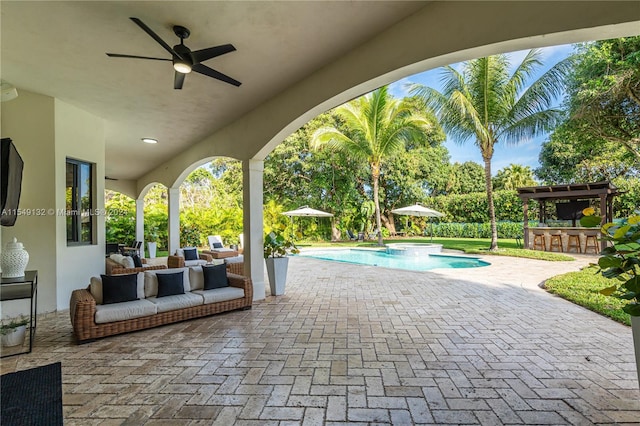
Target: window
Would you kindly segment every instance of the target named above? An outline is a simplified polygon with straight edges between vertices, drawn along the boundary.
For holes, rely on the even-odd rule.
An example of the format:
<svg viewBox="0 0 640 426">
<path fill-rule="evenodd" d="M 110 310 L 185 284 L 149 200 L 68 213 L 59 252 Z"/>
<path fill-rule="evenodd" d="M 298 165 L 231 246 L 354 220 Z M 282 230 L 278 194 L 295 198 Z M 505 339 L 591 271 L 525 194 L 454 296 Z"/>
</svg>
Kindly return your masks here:
<svg viewBox="0 0 640 426">
<path fill-rule="evenodd" d="M 93 174 L 94 164 L 71 159 L 67 159 L 66 164 L 66 211 L 67 245 L 84 245 L 93 243 L 94 227 L 93 213 L 94 209 L 94 183 Z"/>
</svg>

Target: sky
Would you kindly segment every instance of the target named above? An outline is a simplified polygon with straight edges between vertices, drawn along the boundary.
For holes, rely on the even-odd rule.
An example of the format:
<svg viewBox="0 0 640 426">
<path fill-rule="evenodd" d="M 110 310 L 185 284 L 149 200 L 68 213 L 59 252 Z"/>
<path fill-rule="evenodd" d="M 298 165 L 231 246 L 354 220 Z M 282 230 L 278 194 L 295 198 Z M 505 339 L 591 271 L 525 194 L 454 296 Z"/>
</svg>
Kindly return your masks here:
<svg viewBox="0 0 640 426">
<path fill-rule="evenodd" d="M 542 142 L 548 139 L 548 134 L 534 139 L 525 140 L 515 146 L 506 146 L 499 143 L 495 145 L 492 163 L 492 170 L 493 176 L 499 170 L 513 163 L 528 166 L 533 170 L 540 166 L 538 159 Z M 417 83 L 432 87 L 441 91 L 440 79 L 441 69 L 435 69 L 407 77 L 389 85 L 390 94 L 398 98 L 409 96 L 407 86 L 413 83 Z M 457 162 L 462 163 L 468 161 L 472 161 L 483 164 L 479 148 L 475 146 L 472 140 L 467 140 L 463 146 L 450 138 L 446 139 L 445 145 L 449 151 L 451 163 Z M 539 49 L 543 52 L 540 60 L 544 63 L 538 74 L 532 77 L 531 83 L 558 62 L 570 55 L 573 51 L 572 45 L 561 45 Z M 510 63 L 515 66 L 522 61 L 528 50 L 508 53 Z"/>
</svg>

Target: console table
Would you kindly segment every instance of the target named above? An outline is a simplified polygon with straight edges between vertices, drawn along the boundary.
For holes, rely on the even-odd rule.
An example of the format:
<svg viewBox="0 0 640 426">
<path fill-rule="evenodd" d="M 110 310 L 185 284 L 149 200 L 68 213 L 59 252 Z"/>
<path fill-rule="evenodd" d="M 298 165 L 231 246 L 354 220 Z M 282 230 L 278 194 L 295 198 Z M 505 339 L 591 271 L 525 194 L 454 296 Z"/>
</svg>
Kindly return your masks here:
<svg viewBox="0 0 640 426">
<path fill-rule="evenodd" d="M 22 300 L 26 299 L 30 299 L 30 306 L 29 345 L 28 351 L 16 352 L 15 353 L 10 350 L 8 354 L 2 354 L 2 358 L 31 352 L 37 323 L 37 271 L 34 270 L 30 271 L 25 271 L 25 277 L 10 278 L 2 277 L 0 285 L 0 301 Z"/>
</svg>

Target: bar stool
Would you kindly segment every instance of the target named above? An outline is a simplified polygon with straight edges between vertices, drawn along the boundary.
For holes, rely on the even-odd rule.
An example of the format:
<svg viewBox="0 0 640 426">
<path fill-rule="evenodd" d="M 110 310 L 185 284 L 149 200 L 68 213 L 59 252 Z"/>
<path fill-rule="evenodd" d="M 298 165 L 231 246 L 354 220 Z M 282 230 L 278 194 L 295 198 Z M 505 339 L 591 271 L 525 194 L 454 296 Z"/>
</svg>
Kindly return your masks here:
<svg viewBox="0 0 640 426">
<path fill-rule="evenodd" d="M 533 250 L 537 250 L 538 249 L 545 251 L 546 251 L 546 246 L 545 231 L 541 230 L 537 230 L 533 229 L 532 232 L 534 236 L 533 243 Z"/>
<path fill-rule="evenodd" d="M 597 254 L 600 252 L 597 238 L 598 232 L 596 231 L 585 231 L 584 233 L 586 238 L 585 243 L 585 247 L 584 251 L 585 255 L 587 253 L 589 249 L 593 249 L 593 253 Z"/>
<path fill-rule="evenodd" d="M 559 230 L 549 231 L 550 238 L 550 242 L 549 251 L 554 251 L 554 248 L 558 249 L 560 252 L 564 252 L 563 248 L 562 239 L 562 231 Z"/>
<path fill-rule="evenodd" d="M 565 232 L 568 234 L 567 247 L 567 252 L 571 252 L 572 247 L 577 253 L 582 253 L 582 250 L 580 240 L 580 235 L 581 231 L 577 230 L 569 230 Z"/>
</svg>

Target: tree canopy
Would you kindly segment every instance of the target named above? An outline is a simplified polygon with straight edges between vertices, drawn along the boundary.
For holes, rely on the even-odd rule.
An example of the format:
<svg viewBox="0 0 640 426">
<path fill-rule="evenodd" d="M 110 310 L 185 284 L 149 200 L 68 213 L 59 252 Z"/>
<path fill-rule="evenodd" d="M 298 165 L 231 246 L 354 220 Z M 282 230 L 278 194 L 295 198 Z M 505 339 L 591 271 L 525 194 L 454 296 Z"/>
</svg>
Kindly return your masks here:
<svg viewBox="0 0 640 426">
<path fill-rule="evenodd" d="M 568 79 L 567 90 L 567 106 L 574 131 L 623 146 L 636 162 L 640 162 L 640 36 L 598 41 L 581 45 L 573 59 L 574 65 Z"/>
<path fill-rule="evenodd" d="M 539 50 L 532 49 L 512 73 L 507 55 L 497 55 L 473 60 L 463 63 L 461 72 L 450 66 L 444 67 L 442 72 L 443 92 L 423 85 L 412 85 L 411 93 L 422 98 L 427 108 L 436 111 L 440 122 L 447 133 L 460 144 L 472 139 L 480 150 L 484 162 L 485 182 L 492 233 L 490 250 L 497 250 L 498 238 L 493 197 L 491 165 L 495 144 L 499 142 L 515 145 L 524 140 L 541 134 L 555 126 L 561 117 L 561 110 L 552 107 L 555 98 L 560 95 L 562 87 L 562 78 L 568 66 L 568 61 L 561 61 L 546 72 L 534 82 L 530 83 L 531 78 L 542 64 Z"/>
</svg>

